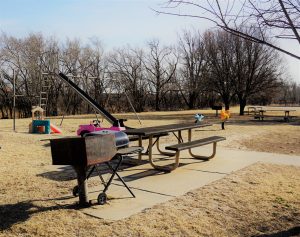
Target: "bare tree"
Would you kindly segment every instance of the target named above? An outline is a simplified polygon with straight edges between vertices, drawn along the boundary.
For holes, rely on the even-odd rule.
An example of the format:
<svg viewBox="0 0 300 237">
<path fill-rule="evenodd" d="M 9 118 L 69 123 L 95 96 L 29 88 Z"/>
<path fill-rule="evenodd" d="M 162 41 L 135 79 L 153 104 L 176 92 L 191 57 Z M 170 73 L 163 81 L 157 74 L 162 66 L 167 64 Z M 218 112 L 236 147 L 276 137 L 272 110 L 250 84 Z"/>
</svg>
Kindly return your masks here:
<svg viewBox="0 0 300 237">
<path fill-rule="evenodd" d="M 288 40 L 294 40 L 300 44 L 300 38 L 299 34 L 300 24 L 300 0 L 242 0 L 240 1 L 234 0 L 170 0 L 166 4 L 164 10 L 154 10 L 158 13 L 180 16 L 184 16 L 202 19 L 206 20 L 226 31 L 230 33 L 255 42 L 266 45 L 282 52 L 295 58 L 300 59 L 300 55 L 289 49 L 280 47 L 274 43 L 274 38 Z M 259 35 L 253 35 L 249 32 L 240 30 L 240 25 L 247 26 L 256 26 L 261 34 Z"/>
<path fill-rule="evenodd" d="M 64 72 L 66 74 L 70 74 L 74 76 L 72 79 L 78 86 L 82 87 L 83 83 L 80 77 L 80 64 L 79 60 L 82 49 L 81 42 L 77 39 L 73 40 L 68 40 L 61 51 L 60 60 L 60 71 Z M 70 112 L 73 114 L 80 112 L 80 106 L 82 102 L 81 98 L 76 94 L 75 94 L 71 88 L 65 87 L 64 90 L 63 103 L 67 106 L 66 110 L 68 111 L 66 112 Z"/>
<path fill-rule="evenodd" d="M 134 101 L 134 109 L 137 111 L 143 111 L 146 103 L 147 93 L 147 84 L 145 79 L 145 75 L 142 61 L 144 52 L 140 49 L 134 49 L 129 46 L 121 49 L 114 50 L 110 55 L 108 60 L 109 62 L 109 71 L 111 79 L 115 79 L 115 87 L 124 92 L 129 96 L 131 101 Z"/>
<path fill-rule="evenodd" d="M 237 37 L 233 35 L 230 35 L 231 41 L 234 47 L 234 67 L 235 77 L 233 85 L 240 105 L 240 115 L 244 115 L 244 109 L 250 96 L 266 91 L 270 91 L 272 89 L 276 89 L 281 83 L 281 77 L 282 73 L 281 68 L 281 60 L 278 54 L 274 49 Z"/>
<path fill-rule="evenodd" d="M 12 69 L 18 72 L 16 83 L 16 87 L 18 94 L 23 95 L 23 97 L 19 97 L 17 101 L 17 106 L 26 114 L 24 115 L 29 115 L 31 110 L 31 105 L 38 105 L 38 95 L 42 64 L 43 60 L 43 55 L 45 51 L 45 41 L 44 37 L 40 34 L 30 34 L 23 39 L 19 39 L 2 34 L 1 39 L 1 64 L 2 70 L 6 71 L 7 78 L 12 82 L 12 75 Z"/>
<path fill-rule="evenodd" d="M 208 89 L 220 95 L 223 101 L 226 110 L 228 110 L 231 102 L 235 95 L 234 84 L 235 78 L 234 63 L 234 47 L 232 43 L 232 39 L 228 33 L 220 31 L 214 32 L 206 32 L 204 38 L 205 38 L 206 50 L 208 58 L 210 70 L 206 86 Z"/>
<path fill-rule="evenodd" d="M 149 50 L 145 57 L 144 63 L 146 70 L 148 74 L 147 78 L 149 82 L 150 89 L 155 95 L 155 110 L 160 111 L 161 102 L 163 98 L 169 91 L 171 82 L 175 83 L 175 77 L 179 58 L 174 51 L 174 49 L 170 47 L 164 47 L 160 46 L 160 42 L 157 40 L 153 40 L 148 43 Z"/>
<path fill-rule="evenodd" d="M 194 31 L 193 33 L 190 31 L 185 30 L 182 35 L 179 39 L 179 45 L 180 61 L 182 66 L 180 68 L 180 77 L 178 77 L 180 89 L 183 98 L 189 109 L 195 108 L 197 101 L 204 89 L 204 80 L 208 73 L 208 64 L 207 59 L 204 42 L 199 32 Z"/>
<path fill-rule="evenodd" d="M 236 96 L 240 104 L 240 115 L 244 115 L 244 109 L 250 97 L 256 94 L 262 94 L 262 92 L 270 91 L 277 88 L 281 82 L 281 62 L 279 57 L 275 50 L 259 44 L 238 37 L 229 33 L 220 30 L 213 32 L 206 32 L 205 37 L 206 48 L 210 66 L 210 75 L 207 82 L 208 89 L 217 93 L 220 95 L 225 105 L 225 108 L 228 109 L 231 102 Z"/>
<path fill-rule="evenodd" d="M 278 102 L 281 103 L 285 104 L 285 106 L 289 105 L 290 104 L 299 104 L 300 102 L 300 86 L 295 83 L 296 82 L 287 81 L 285 82 L 284 82 L 281 88 L 279 95 Z"/>
<path fill-rule="evenodd" d="M 12 86 L 8 79 L 7 81 L 7 77 L 6 73 L 1 73 L 0 71 L 0 109 L 2 114 L 2 118 L 8 118 L 10 114 L 11 117 L 12 115 Z"/>
<path fill-rule="evenodd" d="M 105 102 L 107 99 L 109 93 L 107 90 L 111 83 L 107 77 L 107 73 L 106 72 L 108 68 L 108 65 L 107 60 L 105 56 L 104 49 L 100 40 L 96 39 L 92 39 L 92 44 L 89 48 L 88 53 L 89 57 L 87 59 L 86 58 L 88 67 L 87 66 L 86 75 L 91 78 L 89 78 L 89 83 L 91 87 L 89 91 L 90 91 L 90 93 L 94 98 L 101 106 L 105 106 Z"/>
</svg>

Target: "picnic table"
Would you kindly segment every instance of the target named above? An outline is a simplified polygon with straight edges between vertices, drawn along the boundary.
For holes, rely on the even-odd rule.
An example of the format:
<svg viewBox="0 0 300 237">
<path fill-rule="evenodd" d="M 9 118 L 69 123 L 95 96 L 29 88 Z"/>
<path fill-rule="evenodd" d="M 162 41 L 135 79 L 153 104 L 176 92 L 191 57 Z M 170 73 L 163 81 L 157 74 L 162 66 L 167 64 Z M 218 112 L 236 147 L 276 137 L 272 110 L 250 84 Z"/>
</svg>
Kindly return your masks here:
<svg viewBox="0 0 300 237">
<path fill-rule="evenodd" d="M 150 163 L 152 167 L 158 170 L 171 171 L 177 168 L 179 164 L 180 151 L 188 149 L 191 156 L 195 158 L 204 160 L 208 160 L 214 156 L 216 152 L 216 143 L 225 139 L 224 137 L 214 136 L 196 140 L 192 140 L 192 129 L 205 127 L 213 125 L 208 123 L 182 123 L 180 124 L 173 124 L 157 126 L 141 128 L 133 129 L 127 129 L 124 131 L 127 135 L 131 135 L 138 136 L 138 140 L 139 146 L 143 147 L 143 140 L 148 140 L 149 143 L 148 148 L 146 153 L 139 152 L 138 159 L 141 160 L 143 155 L 147 155 Z M 169 166 L 160 166 L 155 164 L 153 160 L 153 147 L 156 143 L 157 149 L 160 154 L 170 156 L 175 156 L 175 161 L 173 165 Z M 207 157 L 201 156 L 196 155 L 192 153 L 191 149 L 195 147 L 209 144 L 213 142 L 213 154 Z M 173 145 L 165 147 L 165 150 L 170 150 L 173 152 L 163 151 L 160 147 L 159 140 L 161 136 L 169 135 L 170 133 L 174 134 L 177 139 L 178 144 Z M 183 142 L 182 131 L 188 130 L 188 142 Z"/>
<path fill-rule="evenodd" d="M 262 106 L 249 106 L 247 107 L 248 113 L 249 116 L 251 114 L 249 113 L 253 113 L 256 114 L 258 110 L 262 110 Z"/>
<path fill-rule="evenodd" d="M 261 109 L 257 111 L 260 113 L 253 118 L 258 118 L 259 120 L 263 120 L 265 116 L 265 113 L 268 112 L 284 112 L 284 116 L 283 117 L 284 121 L 289 122 L 291 115 L 290 117 L 290 112 L 293 112 L 297 110 L 289 109 Z"/>
</svg>

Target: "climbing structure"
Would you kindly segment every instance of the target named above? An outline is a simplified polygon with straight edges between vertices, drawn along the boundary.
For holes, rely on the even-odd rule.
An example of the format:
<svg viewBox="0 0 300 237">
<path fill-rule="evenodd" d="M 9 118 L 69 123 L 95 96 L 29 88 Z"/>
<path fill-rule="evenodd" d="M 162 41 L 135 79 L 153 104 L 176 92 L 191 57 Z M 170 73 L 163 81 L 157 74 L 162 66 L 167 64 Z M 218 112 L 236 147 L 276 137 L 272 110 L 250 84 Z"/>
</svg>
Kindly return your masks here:
<svg viewBox="0 0 300 237">
<path fill-rule="evenodd" d="M 34 133 L 46 134 L 50 134 L 51 130 L 50 125 L 50 120 L 45 120 L 44 117 L 44 109 L 38 106 L 34 106 L 32 109 L 32 123 L 29 124 L 29 132 Z"/>
<path fill-rule="evenodd" d="M 44 111 L 46 115 L 47 104 L 48 100 L 48 95 L 50 87 L 50 77 L 52 76 L 47 73 L 42 73 L 40 84 L 40 90 L 39 103 L 39 107 L 41 107 Z"/>
</svg>

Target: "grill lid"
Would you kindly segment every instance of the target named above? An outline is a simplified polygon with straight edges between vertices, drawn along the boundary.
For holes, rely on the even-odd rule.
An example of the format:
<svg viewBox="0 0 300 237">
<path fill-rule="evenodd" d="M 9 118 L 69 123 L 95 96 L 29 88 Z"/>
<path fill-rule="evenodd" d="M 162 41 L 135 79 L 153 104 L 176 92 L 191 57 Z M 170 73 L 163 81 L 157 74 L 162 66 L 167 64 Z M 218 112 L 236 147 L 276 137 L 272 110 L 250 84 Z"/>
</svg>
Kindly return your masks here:
<svg viewBox="0 0 300 237">
<path fill-rule="evenodd" d="M 89 136 L 93 136 L 109 134 L 113 134 L 115 137 L 115 143 L 117 148 L 124 147 L 129 145 L 129 139 L 126 133 L 120 131 L 108 130 L 102 130 L 98 131 L 87 133 L 83 136 L 85 137 Z"/>
</svg>

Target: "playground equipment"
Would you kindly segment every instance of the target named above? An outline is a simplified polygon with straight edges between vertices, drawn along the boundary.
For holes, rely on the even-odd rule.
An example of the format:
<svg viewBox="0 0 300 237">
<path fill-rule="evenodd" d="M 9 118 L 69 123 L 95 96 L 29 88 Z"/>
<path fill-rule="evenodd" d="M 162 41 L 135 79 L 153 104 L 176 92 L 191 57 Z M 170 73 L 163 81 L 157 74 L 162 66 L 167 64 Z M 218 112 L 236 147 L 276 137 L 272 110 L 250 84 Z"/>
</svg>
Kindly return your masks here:
<svg viewBox="0 0 300 237">
<path fill-rule="evenodd" d="M 77 131 L 77 135 L 83 136 L 84 134 L 93 132 L 109 130 L 114 131 L 121 131 L 125 130 L 125 127 L 117 126 L 112 126 L 109 128 L 105 128 L 101 127 L 99 120 L 93 120 L 90 124 L 86 125 L 79 125 L 79 129 Z"/>
<path fill-rule="evenodd" d="M 50 77 L 49 79 L 48 74 L 42 73 L 40 80 L 40 87 L 39 102 L 39 106 L 45 110 L 43 111 L 46 111 L 48 99 L 48 92 L 50 88 Z"/>
<path fill-rule="evenodd" d="M 32 123 L 29 124 L 29 132 L 32 133 L 44 134 L 57 133 L 61 133 L 62 131 L 54 125 L 50 123 L 50 120 L 45 120 L 44 117 L 44 109 L 38 106 L 36 106 L 31 109 L 32 114 Z"/>
<path fill-rule="evenodd" d="M 62 133 L 61 129 L 60 129 L 56 126 L 55 125 L 50 123 L 50 128 L 52 133 L 56 133 L 61 134 Z"/>
<path fill-rule="evenodd" d="M 17 95 L 17 82 L 19 71 L 14 69 L 12 69 L 12 76 L 11 76 L 7 73 L 6 72 L 1 70 L 0 72 L 3 77 L 7 79 L 8 82 L 12 84 L 12 88 L 13 96 L 12 94 L 13 100 L 13 112 L 12 116 L 13 120 L 13 130 L 16 131 L 16 99 L 19 97 L 29 97 L 35 100 L 36 98 L 40 98 L 39 101 L 39 107 L 43 109 L 44 105 L 46 109 L 46 104 L 41 104 L 45 102 L 45 98 L 41 97 L 45 94 L 47 94 L 47 92 L 45 92 L 45 86 L 41 86 L 40 96 L 35 95 L 37 94 L 29 95 L 25 95 L 18 93 Z M 37 126 L 33 128 L 39 127 L 43 127 L 47 129 L 48 125 L 47 123 L 40 125 L 42 124 L 37 125 L 38 122 L 35 122 L 34 126 Z M 36 113 L 40 113 L 41 114 L 37 116 L 43 116 L 45 109 L 42 111 L 34 111 L 33 114 Z M 31 123 L 29 129 L 31 133 L 32 131 L 32 123 Z M 37 120 L 40 118 L 34 119 L 34 114 L 33 116 L 33 120 Z M 33 106 L 33 110 L 37 109 Z M 41 82 L 40 80 L 40 84 L 43 85 Z"/>
<path fill-rule="evenodd" d="M 44 120 L 44 109 L 38 106 L 34 106 L 31 111 L 32 113 L 32 122 L 29 126 L 29 132 L 35 133 L 46 134 L 50 134 L 50 121 L 48 120 Z"/>
<path fill-rule="evenodd" d="M 101 114 L 106 120 L 112 124 L 112 126 L 108 128 L 105 128 L 101 127 L 100 123 L 98 120 L 94 120 L 93 122 L 88 125 L 80 125 L 78 130 L 77 131 L 77 135 L 79 135 L 83 136 L 84 134 L 96 131 L 105 130 L 109 130 L 120 131 L 125 130 L 124 120 L 122 119 L 118 119 L 116 118 L 103 108 L 86 93 L 80 88 L 71 80 L 65 75 L 63 73 L 59 73 L 59 76 L 62 80 L 65 83 L 69 86 L 85 101 L 97 112 Z"/>
</svg>

